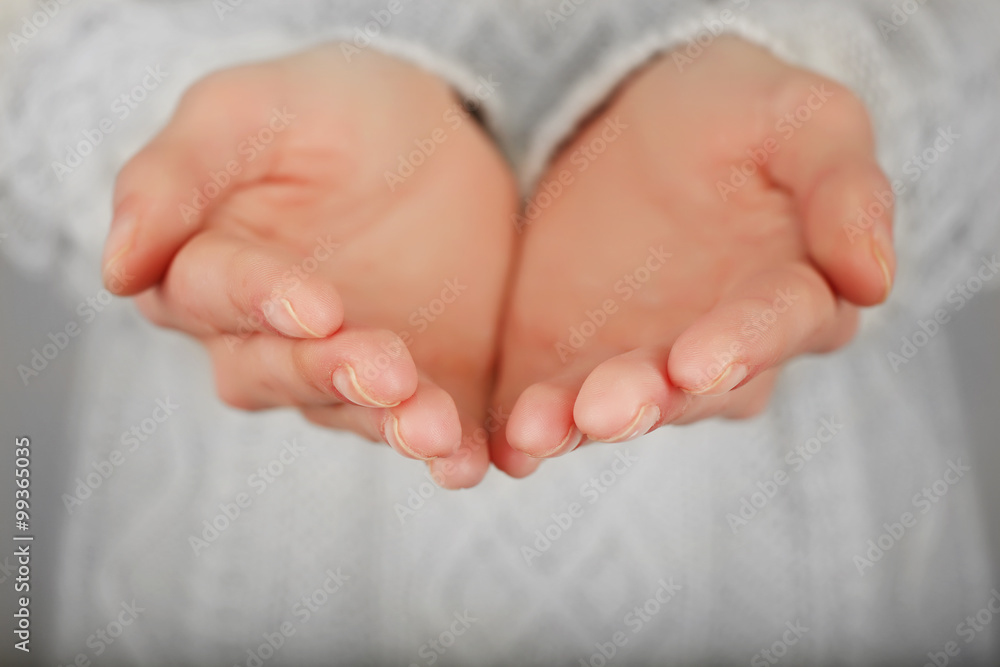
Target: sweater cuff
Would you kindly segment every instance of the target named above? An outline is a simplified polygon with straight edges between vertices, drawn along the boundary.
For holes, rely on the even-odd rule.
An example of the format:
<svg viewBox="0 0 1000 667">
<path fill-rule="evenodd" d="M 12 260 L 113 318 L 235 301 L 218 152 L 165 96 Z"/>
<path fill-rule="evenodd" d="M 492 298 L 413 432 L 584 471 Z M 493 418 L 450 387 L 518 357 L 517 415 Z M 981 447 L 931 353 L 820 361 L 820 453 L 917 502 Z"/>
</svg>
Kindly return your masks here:
<svg viewBox="0 0 1000 667">
<path fill-rule="evenodd" d="M 523 191 L 530 192 L 560 145 L 569 138 L 585 118 L 607 98 L 628 75 L 659 55 L 671 52 L 681 70 L 695 60 L 722 35 L 734 35 L 767 49 L 790 64 L 815 71 L 850 88 L 868 106 L 878 136 L 882 138 L 898 127 L 899 109 L 905 102 L 905 85 L 891 77 L 891 68 L 884 63 L 884 45 L 876 24 L 868 17 L 850 7 L 819 4 L 804 7 L 773 3 L 762 10 L 752 11 L 749 0 L 736 0 L 724 9 L 705 10 L 700 8 L 663 18 L 666 25 L 655 25 L 617 50 L 610 51 L 592 71 L 570 88 L 562 100 L 538 125 L 518 172 Z M 879 147 L 879 160 L 889 164 L 896 163 L 892 149 L 899 142 L 882 140 Z"/>
</svg>

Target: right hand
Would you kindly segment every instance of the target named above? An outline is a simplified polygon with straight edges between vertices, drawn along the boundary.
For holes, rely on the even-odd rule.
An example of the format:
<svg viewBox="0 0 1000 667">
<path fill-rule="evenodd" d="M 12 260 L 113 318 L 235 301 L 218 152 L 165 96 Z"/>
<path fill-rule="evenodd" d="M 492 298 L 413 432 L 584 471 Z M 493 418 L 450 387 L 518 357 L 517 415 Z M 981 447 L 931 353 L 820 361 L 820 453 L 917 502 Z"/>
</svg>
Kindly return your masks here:
<svg viewBox="0 0 1000 667">
<path fill-rule="evenodd" d="M 682 69 L 665 53 L 634 74 L 556 158 L 540 184 L 567 183 L 525 230 L 505 328 L 495 403 L 511 414 L 506 430 L 493 434 L 493 461 L 499 468 L 518 478 L 534 472 L 539 459 L 562 455 L 588 441 L 622 442 L 663 426 L 685 424 L 717 416 L 737 419 L 755 416 L 766 408 L 778 373 L 786 362 L 801 355 L 834 351 L 852 340 L 858 322 L 857 307 L 882 303 L 891 289 L 895 258 L 891 236 L 892 209 L 883 208 L 870 229 L 847 234 L 861 207 L 890 186 L 875 160 L 873 136 L 865 105 L 848 90 L 815 73 L 792 66 L 759 47 L 734 37 L 719 37 L 692 66 Z M 718 189 L 756 151 L 763 163 L 739 188 Z M 809 121 L 788 124 L 806 111 Z"/>
<path fill-rule="evenodd" d="M 211 353 L 219 395 L 228 405 L 249 410 L 293 406 L 313 422 L 386 441 L 406 456 L 429 460 L 434 477 L 445 487 L 471 486 L 485 474 L 489 461 L 485 437 L 476 431 L 486 417 L 501 306 L 512 250 L 511 216 L 517 207 L 516 188 L 503 161 L 485 135 L 443 82 L 412 66 L 369 50 L 347 62 L 335 44 L 279 60 L 230 69 L 208 76 L 188 90 L 169 125 L 121 170 L 116 186 L 114 223 L 105 248 L 104 271 L 107 287 L 121 296 L 139 294 L 138 307 L 152 322 L 196 336 Z"/>
</svg>

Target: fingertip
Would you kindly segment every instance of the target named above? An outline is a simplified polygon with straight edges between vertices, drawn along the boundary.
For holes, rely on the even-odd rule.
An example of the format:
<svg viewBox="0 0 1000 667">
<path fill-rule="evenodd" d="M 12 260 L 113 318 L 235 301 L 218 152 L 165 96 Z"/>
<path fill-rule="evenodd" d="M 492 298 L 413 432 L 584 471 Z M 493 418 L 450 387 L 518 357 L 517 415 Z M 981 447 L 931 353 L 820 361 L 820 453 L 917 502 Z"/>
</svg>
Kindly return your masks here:
<svg viewBox="0 0 1000 667">
<path fill-rule="evenodd" d="M 612 443 L 630 440 L 645 434 L 659 425 L 673 421 L 687 409 L 688 397 L 671 383 L 666 373 L 669 350 L 660 346 L 636 349 L 605 361 L 596 367 L 585 380 L 574 405 L 573 419 L 589 440 Z"/>
<path fill-rule="evenodd" d="M 138 216 L 132 211 L 119 209 L 114 216 L 105 242 L 101 265 L 103 284 L 110 292 L 117 295 L 126 296 L 142 291 L 147 285 L 139 284 L 134 275 L 128 269 L 138 229 Z"/>
<path fill-rule="evenodd" d="M 881 296 L 872 305 L 886 301 L 891 293 L 894 284 L 896 265 L 896 257 L 891 238 L 884 228 L 880 227 L 873 232 L 872 247 L 872 252 L 882 274 L 882 287 Z"/>
<path fill-rule="evenodd" d="M 380 404 L 399 404 L 417 395 L 422 385 L 415 363 L 405 343 L 394 333 L 382 330 L 345 330 L 335 335 L 331 340 L 337 340 L 344 351 L 344 357 L 349 360 L 354 374 L 352 378 L 363 395 Z M 438 389 L 452 407 L 453 402 L 448 394 Z"/>
<path fill-rule="evenodd" d="M 648 404 L 641 407 L 632 420 L 625 426 L 612 434 L 597 438 L 591 435 L 591 439 L 595 439 L 608 443 L 618 443 L 628 441 L 648 433 L 661 419 L 661 411 L 656 405 Z"/>
<path fill-rule="evenodd" d="M 482 481 L 488 471 L 489 463 L 487 444 L 467 438 L 453 455 L 432 460 L 428 463 L 431 476 L 440 487 L 452 490 L 464 489 L 474 487 Z"/>
<path fill-rule="evenodd" d="M 681 387 L 684 391 L 697 396 L 721 396 L 731 391 L 746 380 L 749 374 L 749 369 L 745 364 L 733 363 L 724 367 L 719 371 L 714 373 L 710 370 L 702 375 L 702 379 L 693 382 L 694 373 L 685 374 L 685 379 Z"/>
<path fill-rule="evenodd" d="M 322 298 L 298 297 L 294 299 L 276 294 L 265 302 L 261 308 L 268 323 L 279 333 L 292 338 L 312 338 L 319 339 L 329 337 L 338 331 L 342 325 L 344 312 L 339 296 L 332 294 L 326 295 Z"/>
<path fill-rule="evenodd" d="M 462 445 L 462 430 L 456 406 L 448 393 L 427 381 L 423 381 L 413 396 L 394 408 L 386 410 L 386 415 L 380 426 L 380 431 L 388 444 L 401 454 L 410 458 L 425 460 L 454 457 Z"/>
<path fill-rule="evenodd" d="M 719 396 L 727 393 L 747 380 L 750 370 L 743 360 L 748 346 L 732 329 L 736 328 L 718 323 L 726 317 L 735 320 L 742 315 L 717 312 L 708 314 L 718 319 L 713 321 L 705 317 L 695 323 L 678 338 L 671 349 L 667 363 L 667 376 L 673 385 L 689 396 Z"/>
<path fill-rule="evenodd" d="M 877 164 L 871 159 L 855 159 L 846 161 L 827 172 L 816 186 L 804 211 L 806 239 L 809 254 L 838 293 L 856 305 L 869 306 L 884 301 L 892 287 L 895 258 L 892 246 L 892 220 L 895 198 L 892 186 Z"/>
<path fill-rule="evenodd" d="M 570 392 L 564 387 L 541 383 L 527 388 L 518 399 L 512 411 L 506 430 L 507 441 L 514 449 L 534 458 L 551 458 L 571 452 L 582 444 L 583 434 L 573 421 L 573 406 L 577 392 Z"/>
<path fill-rule="evenodd" d="M 335 369 L 331 376 L 331 381 L 334 388 L 345 400 L 360 407 L 379 408 L 390 408 L 398 406 L 406 398 L 379 398 L 372 395 L 370 391 L 363 387 L 359 381 L 357 373 L 351 364 L 343 364 Z"/>
<path fill-rule="evenodd" d="M 284 284 L 288 277 L 282 277 L 276 283 L 271 275 L 250 272 L 261 277 L 263 294 L 270 285 L 270 293 L 259 307 L 269 325 L 281 334 L 294 338 L 326 338 L 337 332 L 344 324 L 344 306 L 338 291 L 334 286 L 319 280 L 311 280 L 307 282 L 295 282 L 289 287 Z M 274 273 L 279 274 L 282 264 L 276 261 Z M 266 262 L 255 262 L 258 271 Z"/>
<path fill-rule="evenodd" d="M 530 456 L 511 447 L 506 438 L 505 429 L 501 429 L 493 434 L 490 443 L 490 457 L 494 465 L 500 470 L 512 478 L 519 479 L 525 478 L 535 472 L 541 466 L 542 460 Z"/>
</svg>

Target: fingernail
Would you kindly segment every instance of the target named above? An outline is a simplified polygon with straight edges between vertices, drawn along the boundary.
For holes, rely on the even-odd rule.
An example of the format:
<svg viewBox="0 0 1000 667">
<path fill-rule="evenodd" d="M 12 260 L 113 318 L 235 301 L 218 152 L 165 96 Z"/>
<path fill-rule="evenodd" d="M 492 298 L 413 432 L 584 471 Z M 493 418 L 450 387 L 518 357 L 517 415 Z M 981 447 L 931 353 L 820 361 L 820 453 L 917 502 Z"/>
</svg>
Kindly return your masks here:
<svg viewBox="0 0 1000 667">
<path fill-rule="evenodd" d="M 286 335 L 299 338 L 306 337 L 323 338 L 304 324 L 297 315 L 290 301 L 286 298 L 282 298 L 272 303 L 272 308 L 264 308 L 266 320 L 280 332 Z"/>
<path fill-rule="evenodd" d="M 361 387 L 358 382 L 356 373 L 351 365 L 343 365 L 334 370 L 332 377 L 332 383 L 335 389 L 349 402 L 365 407 L 378 408 L 390 408 L 399 405 L 399 401 L 389 403 L 375 399 Z"/>
<path fill-rule="evenodd" d="M 131 214 L 117 215 L 112 223 L 105 245 L 105 249 L 102 260 L 102 270 L 105 275 L 110 273 L 114 264 L 120 260 L 132 247 L 137 226 L 137 218 Z"/>
<path fill-rule="evenodd" d="M 542 454 L 534 455 L 528 454 L 534 458 L 549 458 L 564 455 L 576 449 L 581 443 L 583 439 L 583 434 L 574 424 L 559 446 L 548 452 Z"/>
<path fill-rule="evenodd" d="M 872 244 L 872 252 L 882 271 L 885 287 L 883 301 L 888 297 L 892 289 L 893 283 L 893 273 L 887 260 L 893 253 L 891 240 L 883 225 L 877 225 L 873 231 Z"/>
<path fill-rule="evenodd" d="M 654 405 L 645 405 L 640 410 L 632 422 L 616 435 L 604 440 L 604 442 L 611 443 L 623 442 L 645 434 L 660 420 L 661 413 L 658 407 Z"/>
<path fill-rule="evenodd" d="M 421 460 L 429 460 L 434 457 L 428 457 L 419 455 L 408 446 L 400 433 L 399 422 L 395 416 L 389 413 L 382 425 L 382 434 L 388 444 L 399 453 L 408 457 Z"/>
<path fill-rule="evenodd" d="M 693 390 L 689 390 L 689 393 L 708 396 L 715 396 L 724 394 L 731 390 L 735 387 L 747 377 L 748 371 L 747 367 L 741 364 L 731 364 L 714 380 L 706 386 Z"/>
</svg>

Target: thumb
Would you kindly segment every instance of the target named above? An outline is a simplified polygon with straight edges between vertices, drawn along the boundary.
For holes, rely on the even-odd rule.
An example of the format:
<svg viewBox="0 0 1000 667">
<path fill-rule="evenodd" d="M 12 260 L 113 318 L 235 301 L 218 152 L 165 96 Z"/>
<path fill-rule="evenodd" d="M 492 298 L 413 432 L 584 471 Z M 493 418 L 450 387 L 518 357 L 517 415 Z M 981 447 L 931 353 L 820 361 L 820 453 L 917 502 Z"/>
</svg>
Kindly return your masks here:
<svg viewBox="0 0 1000 667">
<path fill-rule="evenodd" d="M 212 212 L 238 186 L 259 180 L 269 171 L 269 151 L 254 152 L 255 160 L 243 159 L 239 151 L 266 129 L 275 136 L 282 121 L 274 114 L 275 104 L 262 85 L 249 85 L 246 75 L 233 75 L 233 70 L 207 77 L 187 90 L 168 126 L 124 166 L 117 178 L 114 197 L 114 213 L 102 260 L 102 270 L 105 286 L 113 293 L 125 296 L 141 292 L 161 280 L 176 252 L 201 229 Z"/>
</svg>

